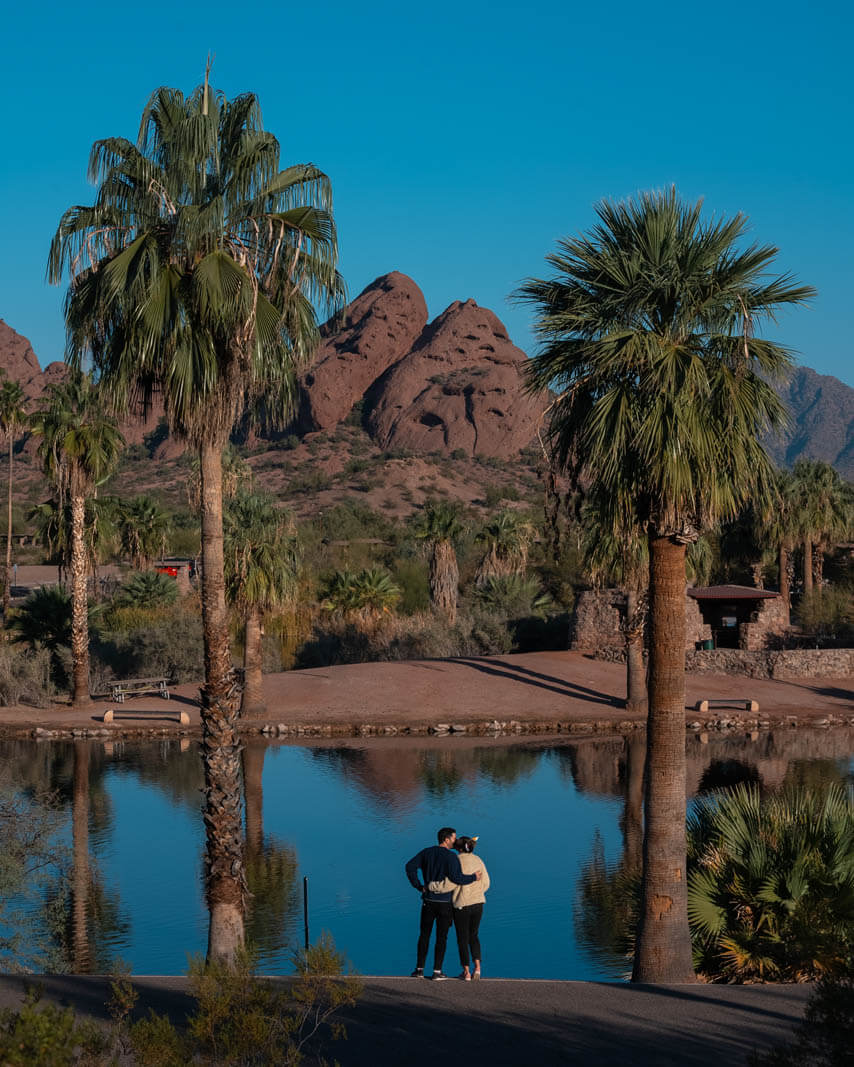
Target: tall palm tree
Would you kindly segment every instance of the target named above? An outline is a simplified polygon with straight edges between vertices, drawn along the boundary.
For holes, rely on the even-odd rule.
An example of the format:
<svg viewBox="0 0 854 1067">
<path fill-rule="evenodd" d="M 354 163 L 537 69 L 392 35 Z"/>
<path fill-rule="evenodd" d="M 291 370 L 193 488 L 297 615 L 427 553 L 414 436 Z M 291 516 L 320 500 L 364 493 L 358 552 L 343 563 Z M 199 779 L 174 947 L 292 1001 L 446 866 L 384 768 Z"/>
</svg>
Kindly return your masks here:
<svg viewBox="0 0 854 1067">
<path fill-rule="evenodd" d="M 86 500 L 116 467 L 124 442 L 115 422 L 105 411 L 100 391 L 86 375 L 72 373 L 62 383 L 51 385 L 41 408 L 34 413 L 32 420 L 33 432 L 42 437 L 39 449 L 46 473 L 58 492 L 60 514 L 64 508 L 66 494 L 70 508 L 69 567 L 71 582 L 72 617 L 71 647 L 72 657 L 72 704 L 76 709 L 89 704 L 89 641 L 87 595 L 87 558 L 85 519 Z"/>
<path fill-rule="evenodd" d="M 2 384 L 0 384 L 0 429 L 6 435 L 8 447 L 7 537 L 3 589 L 3 602 L 2 606 L 4 625 L 8 617 L 11 594 L 12 513 L 13 493 L 13 455 L 15 438 L 27 421 L 24 393 L 19 383 L 8 378 L 2 372 Z"/>
<path fill-rule="evenodd" d="M 475 584 L 480 585 L 490 578 L 524 573 L 527 562 L 528 552 L 533 535 L 533 528 L 530 522 L 517 511 L 505 508 L 485 523 L 474 539 L 485 546 L 485 553 L 477 568 L 475 576 Z"/>
<path fill-rule="evenodd" d="M 169 515 L 154 499 L 144 494 L 129 500 L 121 500 L 116 503 L 116 524 L 118 528 L 122 554 L 129 558 L 133 568 L 144 571 L 150 567 L 154 559 L 164 554 L 171 526 Z"/>
<path fill-rule="evenodd" d="M 57 564 L 60 584 L 64 584 L 70 566 L 71 552 L 71 505 L 67 500 L 61 505 L 58 496 L 31 507 L 27 517 L 36 527 L 36 537 L 47 553 L 50 561 Z M 84 515 L 86 561 L 88 570 L 95 576 L 98 565 L 115 549 L 114 502 L 113 498 L 92 496 L 86 500 Z"/>
<path fill-rule="evenodd" d="M 244 624 L 244 685 L 240 714 L 257 716 L 265 713 L 262 673 L 263 616 L 283 606 L 295 596 L 299 571 L 299 548 L 290 514 L 276 506 L 271 498 L 258 494 L 242 494 L 236 496 L 226 509 L 224 530 L 225 546 L 226 583 L 229 600 L 238 608 Z"/>
<path fill-rule="evenodd" d="M 815 460 L 800 460 L 795 463 L 792 473 L 796 488 L 803 539 L 804 558 L 803 571 L 803 588 L 806 595 L 812 592 L 814 585 L 820 590 L 822 585 L 824 554 L 830 542 L 844 535 L 851 525 L 849 497 L 845 484 L 835 469 L 827 462 Z"/>
<path fill-rule="evenodd" d="M 775 491 L 771 506 L 762 517 L 764 532 L 767 543 L 776 550 L 779 573 L 779 591 L 788 611 L 791 607 L 791 596 L 789 567 L 791 554 L 799 539 L 801 532 L 800 526 L 802 517 L 798 504 L 798 485 L 792 474 L 786 470 L 778 470 L 776 477 Z"/>
<path fill-rule="evenodd" d="M 761 500 L 768 494 L 774 473 L 758 438 L 785 417 L 781 401 L 766 379 L 791 363 L 787 350 L 758 334 L 757 326 L 782 306 L 805 301 L 814 292 L 785 277 L 767 277 L 777 249 L 741 245 L 748 227 L 746 217 L 704 220 L 701 203 L 685 204 L 673 190 L 621 203 L 603 202 L 597 208 L 598 224 L 583 236 L 564 240 L 548 259 L 553 276 L 525 282 L 516 296 L 536 308 L 535 328 L 542 347 L 529 366 L 532 389 L 555 388 L 551 426 L 553 450 L 572 480 L 596 487 L 609 507 L 614 531 L 637 526 L 647 531 L 650 565 L 650 616 L 649 701 L 642 914 L 632 977 L 645 982 L 687 981 L 693 978 L 686 906 L 685 793 L 685 547 L 718 519 L 733 516 L 747 499 Z"/>
<path fill-rule="evenodd" d="M 128 411 L 136 401 L 145 408 L 156 391 L 161 395 L 170 429 L 198 453 L 200 464 L 202 540 L 202 602 L 206 678 L 201 696 L 207 832 L 206 871 L 210 918 L 208 958 L 231 963 L 244 939 L 245 878 L 243 873 L 236 693 L 228 636 L 222 534 L 222 453 L 237 418 L 263 393 L 266 418 L 283 422 L 292 406 L 296 368 L 306 360 L 318 341 L 315 305 L 331 310 L 343 301 L 329 179 L 312 164 L 280 168 L 278 141 L 263 128 L 257 97 L 246 93 L 230 101 L 209 88 L 207 77 L 189 97 L 172 88 L 156 89 L 143 112 L 137 144 L 115 137 L 94 143 L 89 172 L 99 188 L 94 205 L 69 208 L 62 218 L 51 247 L 47 273 L 57 283 L 67 271 L 71 281 L 66 302 L 67 355 L 75 365 L 89 354 L 116 402 Z"/>
<path fill-rule="evenodd" d="M 451 626 L 456 622 L 459 585 L 459 572 L 454 543 L 462 534 L 464 527 L 459 515 L 459 510 L 453 503 L 441 502 L 427 502 L 416 526 L 416 536 L 425 542 L 429 551 L 429 579 L 432 608 L 445 616 Z"/>
</svg>

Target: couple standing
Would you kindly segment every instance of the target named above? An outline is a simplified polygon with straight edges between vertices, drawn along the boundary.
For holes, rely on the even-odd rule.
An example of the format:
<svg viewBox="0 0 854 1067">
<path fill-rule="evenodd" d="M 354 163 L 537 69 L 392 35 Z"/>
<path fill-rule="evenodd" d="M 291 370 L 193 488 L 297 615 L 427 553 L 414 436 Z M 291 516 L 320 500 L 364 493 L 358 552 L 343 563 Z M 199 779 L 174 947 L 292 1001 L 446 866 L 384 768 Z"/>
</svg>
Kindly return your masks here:
<svg viewBox="0 0 854 1067">
<path fill-rule="evenodd" d="M 453 923 L 456 930 L 460 959 L 463 970 L 459 978 L 467 981 L 481 978 L 481 948 L 478 935 L 485 899 L 484 895 L 490 884 L 489 876 L 483 861 L 473 854 L 478 837 L 457 837 L 454 828 L 444 827 L 437 832 L 438 845 L 423 849 L 406 864 L 406 874 L 410 882 L 422 895 L 422 901 L 416 967 L 411 976 L 422 979 L 434 922 L 436 927 L 433 980 L 444 980 L 448 977 L 442 971 L 448 932 Z M 472 972 L 470 959 L 475 967 Z"/>
</svg>

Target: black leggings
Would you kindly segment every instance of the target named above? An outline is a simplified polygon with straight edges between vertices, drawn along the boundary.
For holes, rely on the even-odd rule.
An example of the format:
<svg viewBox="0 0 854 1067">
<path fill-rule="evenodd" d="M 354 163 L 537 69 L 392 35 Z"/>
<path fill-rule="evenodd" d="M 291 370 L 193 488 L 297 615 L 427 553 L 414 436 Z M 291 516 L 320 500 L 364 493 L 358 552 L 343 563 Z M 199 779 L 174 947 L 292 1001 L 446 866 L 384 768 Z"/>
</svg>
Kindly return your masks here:
<svg viewBox="0 0 854 1067">
<path fill-rule="evenodd" d="M 464 968 L 469 966 L 469 955 L 471 952 L 471 958 L 479 963 L 481 959 L 481 947 L 478 935 L 479 927 L 483 912 L 483 903 L 478 903 L 454 910 L 454 921 L 461 964 Z"/>
<path fill-rule="evenodd" d="M 436 925 L 436 937 L 434 959 L 434 970 L 441 971 L 445 955 L 448 932 L 453 922 L 453 905 L 449 902 L 438 902 L 423 900 L 420 918 L 420 930 L 417 948 L 417 968 L 423 968 L 426 961 L 431 933 L 434 921 Z"/>
</svg>

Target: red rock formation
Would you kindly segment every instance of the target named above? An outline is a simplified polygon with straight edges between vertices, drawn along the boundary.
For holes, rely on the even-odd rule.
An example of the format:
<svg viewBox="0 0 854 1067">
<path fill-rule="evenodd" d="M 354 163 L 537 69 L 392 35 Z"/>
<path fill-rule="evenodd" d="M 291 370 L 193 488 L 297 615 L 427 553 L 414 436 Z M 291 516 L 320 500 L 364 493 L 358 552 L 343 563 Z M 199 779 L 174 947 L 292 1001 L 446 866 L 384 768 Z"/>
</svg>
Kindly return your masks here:
<svg viewBox="0 0 854 1067">
<path fill-rule="evenodd" d="M 44 389 L 41 367 L 29 341 L 25 336 L 19 334 L 3 320 L 0 318 L 0 365 L 9 378 L 19 383 L 27 396 L 31 398 L 40 394 Z"/>
<path fill-rule="evenodd" d="M 388 368 L 408 353 L 427 322 L 427 309 L 423 294 L 411 279 L 399 272 L 392 272 L 376 279 L 337 317 L 322 328 L 324 338 L 312 367 L 301 379 L 300 427 L 306 431 L 327 429 L 340 423 L 373 382 Z"/>
<path fill-rule="evenodd" d="M 492 312 L 469 300 L 452 304 L 423 333 L 410 354 L 389 370 L 372 391 L 368 428 L 382 448 L 402 448 L 420 452 L 464 450 L 468 454 L 509 458 L 531 443 L 546 401 L 525 395 L 522 373 L 526 354 L 512 344 L 502 323 Z"/>
</svg>

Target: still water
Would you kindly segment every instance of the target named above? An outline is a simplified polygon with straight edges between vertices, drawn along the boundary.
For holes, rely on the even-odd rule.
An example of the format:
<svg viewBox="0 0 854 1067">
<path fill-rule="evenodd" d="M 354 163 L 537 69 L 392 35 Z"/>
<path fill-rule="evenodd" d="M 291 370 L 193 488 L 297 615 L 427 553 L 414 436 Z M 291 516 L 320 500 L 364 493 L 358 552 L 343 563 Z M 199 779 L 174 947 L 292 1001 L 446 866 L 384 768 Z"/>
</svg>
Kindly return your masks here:
<svg viewBox="0 0 854 1067">
<path fill-rule="evenodd" d="M 288 972 L 291 954 L 303 940 L 302 877 L 308 877 L 311 938 L 326 929 L 357 970 L 367 974 L 406 974 L 413 968 L 419 898 L 406 879 L 402 867 L 444 824 L 480 838 L 478 848 L 492 879 L 483 921 L 484 971 L 491 976 L 597 980 L 620 978 L 629 964 L 608 950 L 607 938 L 585 914 L 580 886 L 594 859 L 610 868 L 639 862 L 643 737 L 503 742 L 482 739 L 380 740 L 313 745 L 251 743 L 244 752 L 247 870 L 252 899 L 248 928 L 265 973 Z M 119 957 L 137 974 L 183 974 L 189 955 L 205 951 L 207 931 L 202 882 L 201 764 L 195 742 L 0 742 L 0 756 L 18 785 L 32 791 L 57 790 L 65 809 L 63 832 L 74 855 L 69 877 L 78 887 L 76 913 L 70 893 L 63 929 L 76 970 L 105 971 Z M 794 782 L 854 781 L 854 730 L 765 732 L 756 737 L 688 738 L 689 795 L 747 779 L 771 790 Z M 449 939 L 446 970 L 457 964 L 453 934 Z"/>
</svg>

